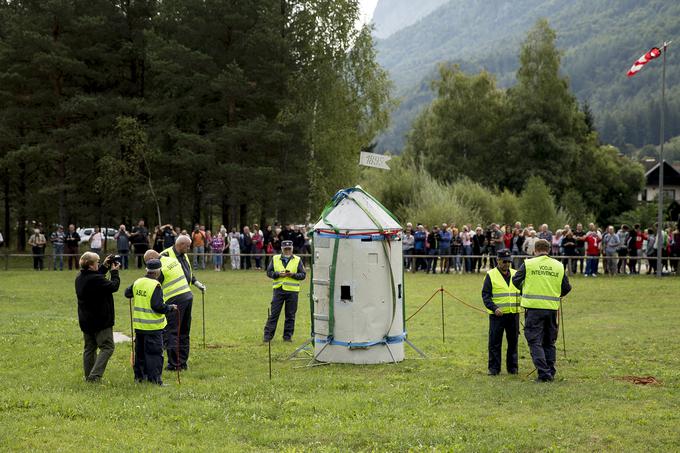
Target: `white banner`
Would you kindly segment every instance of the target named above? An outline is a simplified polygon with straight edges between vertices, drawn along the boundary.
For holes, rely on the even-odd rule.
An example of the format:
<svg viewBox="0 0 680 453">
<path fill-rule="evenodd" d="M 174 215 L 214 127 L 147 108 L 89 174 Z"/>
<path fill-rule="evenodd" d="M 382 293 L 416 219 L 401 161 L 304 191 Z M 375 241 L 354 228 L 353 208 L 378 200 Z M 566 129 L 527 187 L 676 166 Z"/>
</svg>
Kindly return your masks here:
<svg viewBox="0 0 680 453">
<path fill-rule="evenodd" d="M 391 156 L 378 154 L 366 152 L 360 152 L 360 165 L 383 169 L 390 170 L 386 163 L 393 157 Z"/>
</svg>

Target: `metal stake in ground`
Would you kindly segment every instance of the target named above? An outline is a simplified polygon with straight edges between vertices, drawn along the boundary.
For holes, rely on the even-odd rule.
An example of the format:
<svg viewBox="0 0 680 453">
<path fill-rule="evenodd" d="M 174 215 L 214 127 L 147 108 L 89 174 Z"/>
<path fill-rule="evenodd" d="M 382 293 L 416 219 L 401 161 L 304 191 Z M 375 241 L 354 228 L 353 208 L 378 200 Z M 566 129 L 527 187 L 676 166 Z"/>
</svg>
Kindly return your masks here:
<svg viewBox="0 0 680 453">
<path fill-rule="evenodd" d="M 180 311 L 178 310 L 176 311 L 177 325 L 177 340 L 176 344 L 177 348 L 176 353 L 177 368 L 176 366 L 177 376 L 177 381 L 179 386 L 181 384 L 180 371 L 180 315 Z"/>
<path fill-rule="evenodd" d="M 444 344 L 445 342 L 445 330 L 444 309 L 444 290 L 443 286 L 440 287 L 441 303 L 441 314 L 442 334 L 442 340 Z"/>
<path fill-rule="evenodd" d="M 563 349 L 565 360 L 567 357 L 566 346 L 565 331 L 563 317 L 563 315 L 562 298 L 560 298 L 560 308 L 559 312 L 560 318 L 560 327 L 562 331 L 563 345 Z"/>
<path fill-rule="evenodd" d="M 131 367 L 134 367 L 135 359 L 135 343 L 134 334 L 133 321 L 133 317 L 132 298 L 129 298 L 130 319 L 131 339 L 131 353 L 130 357 Z"/>
<path fill-rule="evenodd" d="M 203 345 L 204 349 L 206 349 L 205 328 L 205 295 L 204 291 L 201 291 L 202 297 L 202 325 L 203 341 Z"/>
<path fill-rule="evenodd" d="M 272 368 L 271 349 L 271 339 L 267 342 L 268 344 L 268 351 L 269 371 L 269 378 L 271 381 L 272 377 Z M 268 320 L 270 316 L 270 309 L 268 309 Z"/>
</svg>

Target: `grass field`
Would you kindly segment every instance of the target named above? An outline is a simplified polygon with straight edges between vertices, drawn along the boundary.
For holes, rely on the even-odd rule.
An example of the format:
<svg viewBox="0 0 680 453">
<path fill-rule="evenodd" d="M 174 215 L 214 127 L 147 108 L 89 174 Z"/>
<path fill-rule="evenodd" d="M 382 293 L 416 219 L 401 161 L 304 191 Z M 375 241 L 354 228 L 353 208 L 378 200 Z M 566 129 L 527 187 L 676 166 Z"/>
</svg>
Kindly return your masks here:
<svg viewBox="0 0 680 453">
<path fill-rule="evenodd" d="M 675 278 L 625 277 L 614 279 L 573 279 L 574 292 L 565 300 L 565 322 L 568 360 L 559 350 L 557 382 L 537 385 L 527 375 L 533 368 L 524 339 L 520 340 L 520 376 L 486 377 L 487 317 L 449 298 L 445 300 L 446 342 L 442 342 L 439 298 L 435 300 L 408 323 L 409 338 L 430 357 L 423 361 L 410 348 L 403 363 L 374 366 L 330 365 L 306 368 L 307 360 L 284 360 L 309 333 L 309 307 L 303 295 L 293 346 L 282 343 L 279 332 L 273 344 L 273 380 L 268 379 L 267 347 L 260 343 L 271 287 L 263 273 L 202 271 L 198 277 L 207 284 L 207 340 L 214 348 L 202 349 L 200 297 L 195 300 L 190 370 L 182 375 L 181 386 L 170 373 L 163 374 L 169 388 L 133 383 L 129 344 L 119 344 L 100 385 L 84 384 L 81 369 L 82 337 L 78 327 L 74 291 L 75 272 L 4 271 L 0 273 L 0 433 L 0 450 L 85 451 L 400 451 L 409 450 L 500 451 L 678 451 L 680 447 L 680 331 L 678 325 L 680 280 Z M 406 275 L 407 315 L 412 313 L 441 285 L 466 302 L 480 306 L 481 276 Z M 664 384 L 657 386 L 640 386 L 614 379 L 624 375 L 653 375 Z M 118 293 L 116 330 L 129 332 L 128 304 Z M 139 273 L 131 270 L 123 273 L 123 285 L 128 286 Z"/>
</svg>

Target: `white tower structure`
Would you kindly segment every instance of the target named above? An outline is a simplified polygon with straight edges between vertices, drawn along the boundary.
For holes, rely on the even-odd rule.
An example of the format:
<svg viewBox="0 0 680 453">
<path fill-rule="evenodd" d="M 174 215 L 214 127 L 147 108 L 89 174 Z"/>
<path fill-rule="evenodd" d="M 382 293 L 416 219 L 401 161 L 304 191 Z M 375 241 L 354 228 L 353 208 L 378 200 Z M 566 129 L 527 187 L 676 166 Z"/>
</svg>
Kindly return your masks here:
<svg viewBox="0 0 680 453">
<path fill-rule="evenodd" d="M 358 186 L 339 191 L 325 208 L 320 219 L 312 231 L 312 278 L 310 296 L 312 319 L 312 339 L 314 343 L 314 359 L 323 362 L 369 364 L 403 361 L 405 340 L 403 266 L 401 236 L 401 226 L 395 217 L 372 196 Z"/>
</svg>

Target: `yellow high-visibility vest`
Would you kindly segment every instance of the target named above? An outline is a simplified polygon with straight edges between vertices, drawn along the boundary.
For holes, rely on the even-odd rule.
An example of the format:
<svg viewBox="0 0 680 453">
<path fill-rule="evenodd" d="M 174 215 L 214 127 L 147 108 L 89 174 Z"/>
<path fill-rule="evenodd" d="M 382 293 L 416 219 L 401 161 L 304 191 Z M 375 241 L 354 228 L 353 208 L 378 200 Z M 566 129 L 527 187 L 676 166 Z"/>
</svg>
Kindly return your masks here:
<svg viewBox="0 0 680 453">
<path fill-rule="evenodd" d="M 520 291 L 513 285 L 512 278 L 516 272 L 514 269 L 510 268 L 510 281 L 508 285 L 503 276 L 498 268 L 494 268 L 487 272 L 492 285 L 492 300 L 495 305 L 498 306 L 503 313 L 519 313 L 519 302 Z M 491 314 L 495 313 L 492 310 L 486 309 Z"/>
<path fill-rule="evenodd" d="M 165 315 L 155 312 L 151 307 L 151 300 L 155 289 L 161 286 L 157 280 L 146 277 L 138 278 L 134 283 L 132 287 L 134 308 L 133 309 L 133 328 L 139 330 L 160 330 L 164 328 L 167 323 Z"/>
<path fill-rule="evenodd" d="M 273 258 L 273 267 L 274 271 L 280 274 L 286 271 L 293 273 L 294 275 L 297 271 L 300 260 L 298 256 L 293 255 L 286 266 L 283 265 L 281 255 L 275 255 Z M 300 291 L 300 281 L 297 280 L 291 277 L 280 277 L 273 280 L 273 289 L 281 288 L 285 291 L 298 292 Z"/>
<path fill-rule="evenodd" d="M 559 309 L 562 282 L 564 275 L 564 267 L 562 263 L 546 255 L 542 255 L 525 261 L 525 279 L 523 285 L 521 306 L 525 308 L 534 308 L 555 310 Z"/>
<path fill-rule="evenodd" d="M 164 276 L 162 286 L 164 302 L 166 302 L 170 299 L 184 293 L 191 291 L 190 286 L 190 280 L 188 281 L 185 275 L 181 264 L 177 258 L 172 247 L 162 251 L 160 258 L 162 265 L 161 270 Z M 189 266 L 190 274 L 192 276 L 192 269 L 189 260 L 186 261 Z"/>
</svg>

